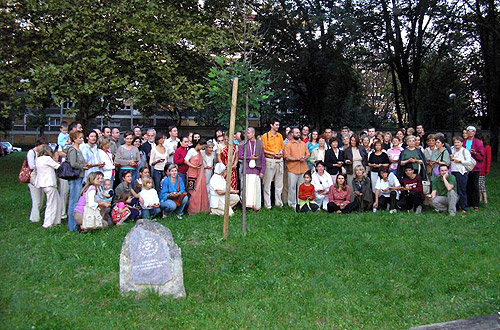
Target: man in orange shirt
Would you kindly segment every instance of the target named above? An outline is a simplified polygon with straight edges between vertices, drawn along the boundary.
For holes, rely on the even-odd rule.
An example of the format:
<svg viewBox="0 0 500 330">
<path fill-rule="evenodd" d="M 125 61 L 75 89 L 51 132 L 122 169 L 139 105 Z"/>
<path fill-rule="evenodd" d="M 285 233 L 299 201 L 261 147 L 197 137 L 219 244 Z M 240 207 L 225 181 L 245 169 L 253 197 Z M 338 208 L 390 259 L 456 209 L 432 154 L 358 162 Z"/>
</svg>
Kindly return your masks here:
<svg viewBox="0 0 500 330">
<path fill-rule="evenodd" d="M 262 138 L 264 149 L 266 168 L 263 181 L 264 185 L 264 204 L 267 209 L 271 209 L 271 184 L 274 180 L 275 192 L 275 205 L 280 207 L 284 206 L 281 198 L 283 187 L 283 174 L 284 170 L 283 161 L 284 144 L 282 135 L 278 132 L 280 125 L 279 121 L 273 118 L 270 122 L 270 131 L 263 135 Z"/>
<path fill-rule="evenodd" d="M 288 205 L 295 210 L 297 202 L 297 195 L 298 187 L 304 182 L 303 175 L 309 169 L 306 161 L 310 155 L 306 144 L 301 139 L 301 131 L 297 128 L 293 128 L 293 139 L 289 141 L 285 147 L 284 156 L 287 163 L 288 177 Z"/>
</svg>

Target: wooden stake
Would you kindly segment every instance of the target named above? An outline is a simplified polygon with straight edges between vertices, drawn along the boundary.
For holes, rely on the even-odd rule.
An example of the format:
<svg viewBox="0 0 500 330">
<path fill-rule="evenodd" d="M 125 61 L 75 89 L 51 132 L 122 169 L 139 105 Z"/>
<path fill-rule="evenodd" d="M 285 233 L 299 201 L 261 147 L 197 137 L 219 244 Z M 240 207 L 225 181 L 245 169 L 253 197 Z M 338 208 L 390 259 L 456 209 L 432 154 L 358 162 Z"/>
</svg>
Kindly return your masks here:
<svg viewBox="0 0 500 330">
<path fill-rule="evenodd" d="M 232 165 L 234 154 L 233 155 L 235 122 L 237 102 L 238 83 L 238 79 L 236 76 L 233 80 L 230 120 L 230 126 L 228 140 L 229 145 L 228 148 L 228 163 L 226 171 L 226 186 L 225 201 L 224 214 L 223 235 L 223 239 L 227 239 L 228 235 L 228 222 L 229 218 L 230 196 L 231 185 Z"/>
</svg>

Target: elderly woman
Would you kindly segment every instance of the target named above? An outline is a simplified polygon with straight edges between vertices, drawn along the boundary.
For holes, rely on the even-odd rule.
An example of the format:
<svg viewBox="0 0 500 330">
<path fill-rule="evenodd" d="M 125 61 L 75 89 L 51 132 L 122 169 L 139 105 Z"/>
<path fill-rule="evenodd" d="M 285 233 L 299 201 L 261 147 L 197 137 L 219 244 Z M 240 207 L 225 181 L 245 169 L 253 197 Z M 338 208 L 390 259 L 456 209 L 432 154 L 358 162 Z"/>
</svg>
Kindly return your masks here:
<svg viewBox="0 0 500 330">
<path fill-rule="evenodd" d="M 416 142 L 415 137 L 411 135 L 406 138 L 407 149 L 406 147 L 401 154 L 399 159 L 399 163 L 397 171 L 397 177 L 402 180 L 404 173 L 403 169 L 407 164 L 411 164 L 414 169 L 416 174 L 420 176 L 423 181 L 427 179 L 426 159 L 421 149 L 416 149 Z"/>
<path fill-rule="evenodd" d="M 37 174 L 34 181 L 34 186 L 42 190 L 45 194 L 47 199 L 45 211 L 44 222 L 42 226 L 44 228 L 48 228 L 61 223 L 62 206 L 62 202 L 57 189 L 57 180 L 55 170 L 60 167 L 60 164 L 54 161 L 52 157 L 52 151 L 49 146 L 44 144 L 39 150 L 38 156 L 35 163 L 36 171 Z"/>
<path fill-rule="evenodd" d="M 312 150 L 310 157 L 308 160 L 314 167 L 318 161 L 323 161 L 324 163 L 326 150 L 327 150 L 326 139 L 325 135 L 321 135 L 318 139 L 318 146 Z"/>
<path fill-rule="evenodd" d="M 43 199 L 43 194 L 42 189 L 38 188 L 34 185 L 34 181 L 36 177 L 36 171 L 34 171 L 36 166 L 36 160 L 41 149 L 46 143 L 44 138 L 40 137 L 36 142 L 35 147 L 29 150 L 26 157 L 28 166 L 32 171 L 30 184 L 28 182 L 28 189 L 29 189 L 32 202 L 31 214 L 29 220 L 32 222 L 40 222 L 40 213 L 42 205 Z"/>
<path fill-rule="evenodd" d="M 99 150 L 98 151 L 100 160 L 105 164 L 100 170 L 103 174 L 103 180 L 109 179 L 112 183 L 114 181 L 115 173 L 115 167 L 112 154 L 109 149 L 111 145 L 111 141 L 105 137 L 101 137 L 98 141 Z"/>
<path fill-rule="evenodd" d="M 71 231 L 77 231 L 77 224 L 73 216 L 73 212 L 77 203 L 79 199 L 82 187 L 82 183 L 85 169 L 87 169 L 85 159 L 79 147 L 83 144 L 83 133 L 77 131 L 73 131 L 69 133 L 70 139 L 73 144 L 73 146 L 68 149 L 66 157 L 70 164 L 73 169 L 79 169 L 80 171 L 79 177 L 72 180 L 68 180 L 69 184 L 69 202 L 67 211 L 68 221 L 68 229 Z"/>
<path fill-rule="evenodd" d="M 137 175 L 136 170 L 141 160 L 141 156 L 139 151 L 137 147 L 132 144 L 134 138 L 132 132 L 124 132 L 124 138 L 125 144 L 118 147 L 118 148 L 115 154 L 115 163 L 120 165 L 120 171 L 119 176 L 120 180 L 123 176 L 122 174 L 126 171 L 130 171 L 132 174 L 132 181 L 130 182 L 135 182 Z"/>
<path fill-rule="evenodd" d="M 461 137 L 457 136 L 453 138 L 453 142 L 452 155 L 450 155 L 451 162 L 450 167 L 450 171 L 453 176 L 455 176 L 457 183 L 457 191 L 460 198 L 459 203 L 462 212 L 467 212 L 468 210 L 467 192 L 468 172 L 464 165 L 472 165 L 472 157 L 470 153 L 467 149 L 462 146 L 463 140 Z"/>
<path fill-rule="evenodd" d="M 209 186 L 210 180 L 213 174 L 216 156 L 216 154 L 214 151 L 214 147 L 215 147 L 214 143 L 210 140 L 209 140 L 205 149 L 201 151 L 201 153 L 203 160 L 203 166 L 205 170 L 205 174 L 207 186 L 207 191 L 209 190 Z"/>
<path fill-rule="evenodd" d="M 328 198 L 329 189 L 333 184 L 332 178 L 330 174 L 325 171 L 325 164 L 321 161 L 316 162 L 316 171 L 312 175 L 312 184 L 315 189 L 315 201 L 322 209 L 327 210 Z"/>
<path fill-rule="evenodd" d="M 172 163 L 168 168 L 168 172 L 169 176 L 165 178 L 162 182 L 162 189 L 159 197 L 160 201 L 160 208 L 167 214 L 171 213 L 175 211 L 178 219 L 182 219 L 186 205 L 188 204 L 189 198 L 187 195 L 185 188 L 184 183 L 182 179 L 178 173 L 178 166 Z"/>
<path fill-rule="evenodd" d="M 367 177 L 364 166 L 357 165 L 354 170 L 355 175 L 352 181 L 353 192 L 354 198 L 358 203 L 361 211 L 369 210 L 372 206 L 373 202 L 373 194 L 371 188 L 371 183 L 370 178 Z"/>
<path fill-rule="evenodd" d="M 214 174 L 211 178 L 209 185 L 210 197 L 210 214 L 217 215 L 221 216 L 224 215 L 225 201 L 226 185 L 226 181 L 223 175 L 226 169 L 225 165 L 221 163 L 216 163 L 214 170 Z M 229 216 L 232 216 L 234 213 L 233 209 L 240 200 L 237 190 L 230 189 L 230 199 Z"/>
</svg>

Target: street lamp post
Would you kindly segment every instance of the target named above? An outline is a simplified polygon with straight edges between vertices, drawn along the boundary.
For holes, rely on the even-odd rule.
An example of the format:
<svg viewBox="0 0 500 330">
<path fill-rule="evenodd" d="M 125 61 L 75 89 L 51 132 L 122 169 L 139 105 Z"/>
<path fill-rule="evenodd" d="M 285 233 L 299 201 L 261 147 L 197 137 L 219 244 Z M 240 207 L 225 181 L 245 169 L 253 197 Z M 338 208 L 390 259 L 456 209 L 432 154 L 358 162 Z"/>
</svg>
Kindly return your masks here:
<svg viewBox="0 0 500 330">
<path fill-rule="evenodd" d="M 451 138 L 453 139 L 455 131 L 455 100 L 457 96 L 455 93 L 451 93 L 449 96 L 449 98 L 452 102 L 452 107 L 451 111 L 452 117 L 452 133 Z"/>
</svg>

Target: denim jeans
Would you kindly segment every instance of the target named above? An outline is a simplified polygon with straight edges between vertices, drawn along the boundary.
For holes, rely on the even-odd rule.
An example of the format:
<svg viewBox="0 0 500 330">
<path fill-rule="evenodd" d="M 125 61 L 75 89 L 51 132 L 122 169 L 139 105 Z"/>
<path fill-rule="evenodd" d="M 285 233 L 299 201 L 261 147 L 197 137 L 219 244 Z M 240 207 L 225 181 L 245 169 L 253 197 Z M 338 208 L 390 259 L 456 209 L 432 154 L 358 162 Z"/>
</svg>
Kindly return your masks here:
<svg viewBox="0 0 500 330">
<path fill-rule="evenodd" d="M 161 191 L 161 183 L 163 171 L 155 170 L 153 167 L 152 170 L 152 178 L 154 183 L 154 187 L 159 194 Z"/>
<path fill-rule="evenodd" d="M 73 216 L 73 212 L 78 201 L 80 197 L 80 193 L 82 188 L 82 182 L 83 178 L 79 178 L 68 181 L 69 185 L 69 203 L 67 212 L 68 222 L 68 229 L 71 231 L 77 231 L 77 224 Z"/>
<path fill-rule="evenodd" d="M 151 219 L 156 217 L 161 212 L 161 208 L 157 207 L 157 208 L 146 209 L 142 209 L 141 212 L 141 217 Z"/>
<path fill-rule="evenodd" d="M 462 210 L 467 211 L 468 211 L 467 187 L 468 179 L 468 173 L 460 174 L 460 172 L 453 172 L 451 173 L 455 176 L 457 183 L 457 191 L 460 199 L 459 200 L 459 204 Z"/>
<path fill-rule="evenodd" d="M 182 216 L 184 212 L 184 210 L 187 204 L 189 199 L 188 196 L 185 196 L 180 206 L 178 208 L 177 206 L 173 200 L 168 199 L 160 202 L 160 206 L 163 211 L 167 213 L 171 213 L 175 211 L 177 214 Z"/>
</svg>

